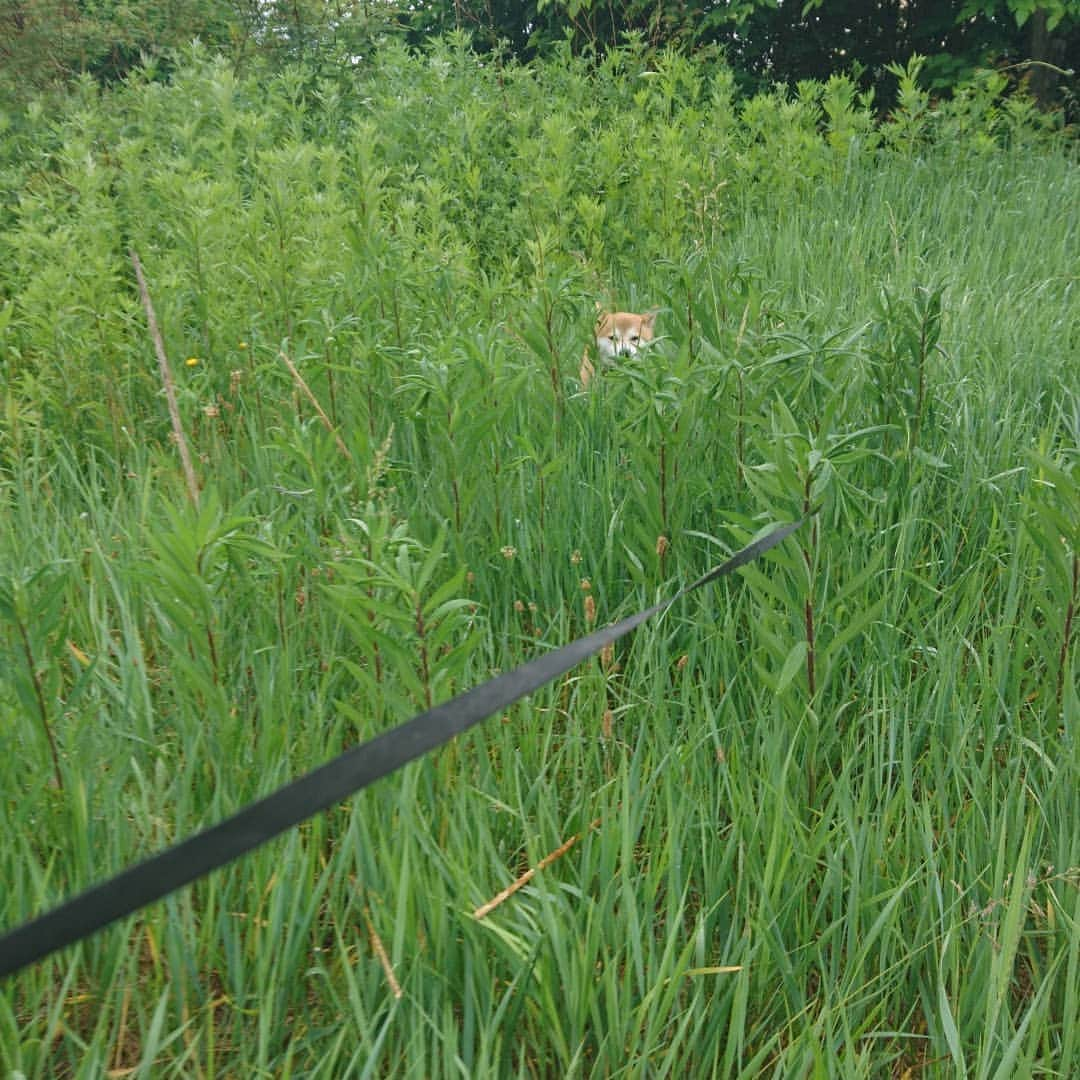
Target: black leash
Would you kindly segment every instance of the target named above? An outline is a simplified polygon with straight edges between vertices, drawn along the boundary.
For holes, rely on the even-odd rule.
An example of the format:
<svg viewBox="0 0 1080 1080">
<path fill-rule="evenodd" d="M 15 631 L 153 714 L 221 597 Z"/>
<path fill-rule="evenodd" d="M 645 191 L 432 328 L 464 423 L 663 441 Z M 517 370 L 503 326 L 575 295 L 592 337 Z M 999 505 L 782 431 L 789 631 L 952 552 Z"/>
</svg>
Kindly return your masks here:
<svg viewBox="0 0 1080 1080">
<path fill-rule="evenodd" d="M 237 858 L 390 773 L 529 694 L 622 637 L 687 594 L 748 563 L 775 546 L 801 526 L 805 518 L 766 534 L 667 600 L 578 639 L 437 706 L 345 753 L 251 804 L 225 820 L 133 866 L 0 937 L 0 975 L 11 974 L 137 910 Z"/>
</svg>

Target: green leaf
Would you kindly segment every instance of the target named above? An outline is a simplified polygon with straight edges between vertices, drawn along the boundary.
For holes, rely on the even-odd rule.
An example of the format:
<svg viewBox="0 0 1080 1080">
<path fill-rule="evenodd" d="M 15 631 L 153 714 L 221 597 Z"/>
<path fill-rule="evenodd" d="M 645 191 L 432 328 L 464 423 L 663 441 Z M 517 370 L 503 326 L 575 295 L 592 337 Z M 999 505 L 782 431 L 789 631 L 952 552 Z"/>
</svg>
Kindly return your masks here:
<svg viewBox="0 0 1080 1080">
<path fill-rule="evenodd" d="M 958 1077 L 967 1077 L 967 1070 L 959 1033 L 952 1011 L 944 983 L 939 976 L 938 987 L 938 1017 L 941 1024 L 948 1048 Z M 946 936 L 943 953 L 947 947 L 948 937 Z"/>
<path fill-rule="evenodd" d="M 777 681 L 774 692 L 778 695 L 782 694 L 789 686 L 796 674 L 805 668 L 806 660 L 808 653 L 808 643 L 804 640 L 799 640 L 790 650 L 785 660 Z"/>
</svg>

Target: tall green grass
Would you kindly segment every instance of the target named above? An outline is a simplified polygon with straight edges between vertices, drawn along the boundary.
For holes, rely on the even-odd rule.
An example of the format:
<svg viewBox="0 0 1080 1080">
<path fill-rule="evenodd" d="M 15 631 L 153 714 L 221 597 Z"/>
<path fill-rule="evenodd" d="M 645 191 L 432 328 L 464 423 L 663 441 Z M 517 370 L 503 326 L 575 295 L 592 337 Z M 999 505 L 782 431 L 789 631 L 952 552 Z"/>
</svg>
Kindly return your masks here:
<svg viewBox="0 0 1080 1080">
<path fill-rule="evenodd" d="M 768 524 L 817 508 L 815 523 L 738 580 L 682 602 L 621 647 L 277 843 L 0 986 L 0 1063 L 15 1076 L 540 1075 L 1070 1075 L 1080 1039 L 1080 826 L 1075 635 L 1080 510 L 1075 153 L 985 86 L 935 109 L 910 84 L 896 115 L 879 125 L 844 80 L 738 102 L 728 72 L 626 48 L 592 67 L 564 55 L 528 69 L 480 62 L 453 40 L 418 58 L 389 45 L 359 70 L 317 83 L 299 69 L 260 85 L 194 55 L 165 86 L 144 75 L 104 97 L 89 87 L 0 149 L 12 193 L 0 209 L 0 791 L 0 926 L 9 927 L 426 706 L 675 590 Z M 633 310 L 659 306 L 660 342 L 581 392 L 575 377 L 597 300 Z M 147 270 L 202 488 L 197 509 L 187 497 L 127 252 L 134 247 Z M 481 921 L 472 911 L 578 833 L 575 845 Z M 345 443 L 343 451 L 291 378 L 279 352 L 291 357 Z"/>
</svg>

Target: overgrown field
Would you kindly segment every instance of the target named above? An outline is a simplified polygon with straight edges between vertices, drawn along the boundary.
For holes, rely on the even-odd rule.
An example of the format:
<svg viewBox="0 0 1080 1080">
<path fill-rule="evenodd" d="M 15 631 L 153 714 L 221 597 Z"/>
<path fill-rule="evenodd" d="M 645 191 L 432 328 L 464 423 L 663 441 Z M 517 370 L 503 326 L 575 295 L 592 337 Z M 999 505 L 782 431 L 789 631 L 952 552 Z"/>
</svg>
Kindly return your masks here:
<svg viewBox="0 0 1080 1080">
<path fill-rule="evenodd" d="M 814 521 L 759 563 L 689 599 L 530 700 L 222 872 L 0 984 L 0 1071 L 22 1076 L 972 1076 L 1073 1076 L 1080 1056 L 1080 707 L 1077 684 L 1080 523 L 1080 185 L 1075 152 L 989 77 L 945 107 L 928 102 L 909 67 L 896 113 L 880 123 L 845 79 L 738 102 L 728 72 L 626 48 L 593 67 L 564 55 L 527 69 L 478 60 L 453 40 L 418 58 L 390 45 L 353 72 L 320 81 L 296 70 L 259 84 L 193 55 L 166 85 L 148 74 L 108 94 L 83 85 L 60 117 L 36 113 L 0 135 L 0 920 L 5 930 L 453 693 L 673 592 L 766 528 L 818 508 Z M 597 304 L 658 312 L 656 345 L 581 390 L 576 376 Z M 200 493 L 190 499 L 128 250 L 140 256 L 168 353 Z M 573 836 L 578 842 L 482 919 L 472 912 Z"/>
</svg>

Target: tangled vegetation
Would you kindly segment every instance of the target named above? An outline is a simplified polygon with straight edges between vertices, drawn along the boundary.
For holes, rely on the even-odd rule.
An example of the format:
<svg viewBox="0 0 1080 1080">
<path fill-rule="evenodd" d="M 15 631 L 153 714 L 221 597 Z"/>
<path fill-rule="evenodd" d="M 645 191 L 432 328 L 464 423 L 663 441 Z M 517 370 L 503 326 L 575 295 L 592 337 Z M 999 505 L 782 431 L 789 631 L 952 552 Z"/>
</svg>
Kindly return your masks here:
<svg viewBox="0 0 1080 1080">
<path fill-rule="evenodd" d="M 6 1075 L 53 1076 L 1068 1075 L 1080 1052 L 1080 832 L 1076 618 L 1080 537 L 1076 158 L 1052 124 L 990 73 L 940 105 L 920 87 L 918 59 L 896 71 L 898 108 L 882 122 L 846 77 L 739 99 L 730 70 L 629 44 L 590 64 L 565 50 L 529 66 L 492 62 L 452 36 L 417 54 L 389 43 L 363 68 L 320 79 L 301 66 L 258 81 L 194 50 L 164 84 L 146 67 L 107 92 L 84 79 L 64 106 L 0 137 L 0 722 L 0 926 L 8 928 L 425 707 L 674 590 L 767 526 L 817 508 L 814 524 L 736 580 L 696 595 L 549 689 L 268 847 L 0 986 L 0 1062 Z M 599 303 L 658 313 L 658 342 L 581 392 L 576 372 Z M 162 333 L 195 485 L 186 482 L 130 257 L 138 252 Z M 574 836 L 577 842 L 481 919 L 473 911 Z"/>
</svg>

